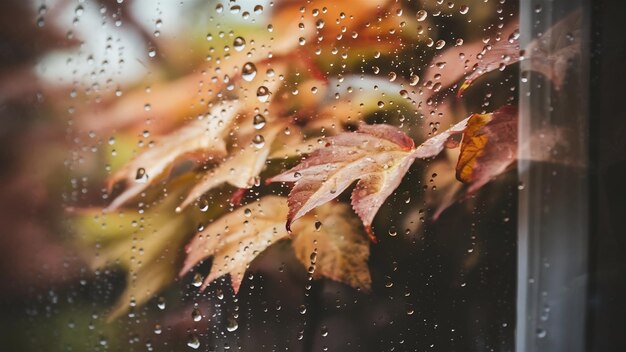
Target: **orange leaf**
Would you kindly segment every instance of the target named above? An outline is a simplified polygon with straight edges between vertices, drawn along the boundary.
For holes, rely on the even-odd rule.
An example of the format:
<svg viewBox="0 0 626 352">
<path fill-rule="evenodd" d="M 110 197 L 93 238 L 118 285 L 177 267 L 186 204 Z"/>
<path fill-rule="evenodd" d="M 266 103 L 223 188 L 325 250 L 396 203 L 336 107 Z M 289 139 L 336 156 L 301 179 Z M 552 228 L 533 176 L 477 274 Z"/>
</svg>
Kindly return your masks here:
<svg viewBox="0 0 626 352">
<path fill-rule="evenodd" d="M 223 183 L 227 183 L 239 188 L 251 188 L 254 183 L 254 178 L 258 176 L 264 167 L 274 140 L 278 134 L 284 127 L 285 123 L 276 123 L 261 134 L 253 133 L 253 135 L 248 136 L 247 141 L 242 149 L 237 152 L 232 154 L 228 159 L 213 170 L 209 171 L 201 182 L 195 185 L 180 207 L 183 208 L 206 192 Z M 258 136 L 262 136 L 263 140 L 260 140 Z"/>
<path fill-rule="evenodd" d="M 249 265 L 258 255 L 275 242 L 289 236 L 283 224 L 288 211 L 286 199 L 282 197 L 266 196 L 258 201 L 239 208 L 210 224 L 201 232 L 196 235 L 186 248 L 187 256 L 180 274 L 186 273 L 198 263 L 208 257 L 213 256 L 213 263 L 209 274 L 200 288 L 203 289 L 214 280 L 229 273 L 234 291 L 237 293 Z M 313 214 L 308 215 L 294 227 L 295 238 L 292 244 L 297 256 L 305 266 L 311 265 L 311 253 L 317 252 L 316 277 L 322 276 L 367 290 L 372 285 L 367 262 L 369 255 L 369 245 L 365 237 L 357 231 L 353 219 L 347 212 L 346 205 L 335 203 L 320 208 Z M 319 220 L 322 225 L 316 225 Z"/>
<path fill-rule="evenodd" d="M 214 107 L 206 118 L 194 121 L 166 136 L 157 142 L 155 146 L 144 151 L 111 176 L 108 181 L 109 190 L 116 182 L 125 181 L 127 188 L 108 206 L 107 210 L 114 210 L 139 194 L 173 167 L 174 163 L 185 158 L 195 158 L 205 162 L 210 160 L 214 157 L 219 157 L 226 154 L 226 149 L 223 137 L 231 123 L 235 119 L 238 108 L 238 104 L 227 102 Z"/>
</svg>

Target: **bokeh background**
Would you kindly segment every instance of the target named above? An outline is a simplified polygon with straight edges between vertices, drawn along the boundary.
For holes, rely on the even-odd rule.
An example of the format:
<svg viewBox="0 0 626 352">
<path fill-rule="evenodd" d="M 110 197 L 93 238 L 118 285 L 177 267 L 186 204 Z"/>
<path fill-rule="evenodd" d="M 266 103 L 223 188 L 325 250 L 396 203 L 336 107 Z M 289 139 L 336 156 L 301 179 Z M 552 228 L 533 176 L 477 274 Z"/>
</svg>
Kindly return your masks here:
<svg viewBox="0 0 626 352">
<path fill-rule="evenodd" d="M 330 280 L 311 280 L 285 240 L 274 245 L 255 259 L 238 295 L 234 296 L 228 280 L 219 280 L 200 293 L 193 284 L 193 274 L 174 276 L 143 304 L 132 304 L 113 320 L 109 314 L 128 284 L 125 269 L 119 264 L 96 270 L 90 265 L 90 253 L 99 251 L 101 230 L 80 220 L 83 209 L 101 208 L 110 202 L 104 180 L 133 156 L 137 147 L 169 132 L 189 118 L 202 113 L 201 95 L 178 83 L 190 80 L 193 86 L 236 34 L 262 42 L 279 9 L 291 6 L 315 8 L 315 1 L 247 1 L 55 0 L 35 1 L 5 0 L 0 5 L 0 350 L 7 351 L 190 351 L 197 342 L 203 351 L 512 351 L 515 315 L 517 178 L 514 172 L 502 176 L 473 196 L 454 203 L 435 221 L 431 218 L 441 201 L 449 198 L 455 188 L 451 155 L 414 165 L 400 187 L 382 207 L 373 225 L 380 242 L 372 245 L 369 263 L 373 283 L 371 292 L 363 292 Z M 316 47 L 294 61 L 310 61 L 339 86 L 351 77 L 361 77 L 364 104 L 378 101 L 392 73 L 407 83 L 417 74 L 425 91 L 418 105 L 363 109 L 365 121 L 400 125 L 419 143 L 437 126 L 446 126 L 474 112 L 490 111 L 516 101 L 517 67 L 513 66 L 482 79 L 460 99 L 454 98 L 456 75 L 434 92 L 428 78 L 443 56 L 435 41 L 444 40 L 446 47 L 495 40 L 497 31 L 516 19 L 516 1 L 404 1 L 382 1 L 382 8 L 371 13 L 370 23 L 383 23 L 372 41 L 332 44 L 315 54 Z M 177 272 L 187 234 L 183 232 L 166 250 L 173 255 L 168 269 Z M 145 226 L 160 226 L 170 218 L 163 214 L 147 218 Z M 284 85 L 297 80 L 297 64 Z M 358 1 L 345 1 L 346 13 L 358 5 Z M 425 21 L 418 21 L 420 9 L 430 14 Z M 194 308 L 202 313 L 201 321 L 193 320 Z M 159 100 L 179 102 L 164 108 Z M 208 260 L 197 271 L 209 272 Z M 351 125 L 338 116 L 337 126 Z"/>
</svg>

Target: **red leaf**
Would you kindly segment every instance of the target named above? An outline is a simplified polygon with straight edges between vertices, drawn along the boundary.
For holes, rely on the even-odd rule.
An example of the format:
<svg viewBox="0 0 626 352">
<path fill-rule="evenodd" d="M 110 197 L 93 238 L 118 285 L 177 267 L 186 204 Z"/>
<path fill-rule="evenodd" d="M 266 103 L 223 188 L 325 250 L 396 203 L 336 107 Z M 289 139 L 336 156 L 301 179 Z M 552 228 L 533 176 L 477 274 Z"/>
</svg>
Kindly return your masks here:
<svg viewBox="0 0 626 352">
<path fill-rule="evenodd" d="M 269 182 L 296 182 L 288 198 L 289 211 L 286 229 L 290 229 L 292 222 L 303 216 L 313 209 L 337 197 L 355 181 L 359 180 L 352 194 L 352 205 L 373 239 L 373 235 L 369 229 L 375 215 L 384 201 L 397 187 L 415 158 L 414 152 L 414 142 L 400 130 L 390 125 L 363 125 L 355 132 L 347 132 L 328 138 L 327 147 L 316 150 L 303 162 L 290 170 L 271 178 Z"/>
</svg>

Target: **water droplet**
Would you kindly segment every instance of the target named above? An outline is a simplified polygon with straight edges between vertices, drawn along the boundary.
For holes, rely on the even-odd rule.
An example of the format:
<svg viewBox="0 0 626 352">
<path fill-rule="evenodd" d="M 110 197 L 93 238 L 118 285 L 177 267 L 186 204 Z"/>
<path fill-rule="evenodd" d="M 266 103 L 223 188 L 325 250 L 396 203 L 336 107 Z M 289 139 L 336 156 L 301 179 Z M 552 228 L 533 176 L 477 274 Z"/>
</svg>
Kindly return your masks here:
<svg viewBox="0 0 626 352">
<path fill-rule="evenodd" d="M 165 298 L 161 296 L 157 300 L 157 306 L 160 310 L 164 310 L 166 307 L 166 303 Z"/>
<path fill-rule="evenodd" d="M 271 93 L 270 92 L 268 88 L 264 86 L 260 86 L 257 90 L 256 95 L 257 93 L 257 97 L 260 102 L 267 102 Z"/>
<path fill-rule="evenodd" d="M 445 45 L 446 44 L 444 40 L 440 39 L 436 41 L 435 46 L 436 49 L 442 49 Z"/>
<path fill-rule="evenodd" d="M 541 339 L 546 337 L 547 335 L 547 331 L 544 329 L 540 329 L 542 328 L 538 329 L 537 329 L 536 333 L 537 337 Z"/>
<path fill-rule="evenodd" d="M 397 76 L 398 75 L 394 72 L 390 72 L 388 75 L 390 83 L 391 82 L 392 82 L 396 80 Z"/>
<path fill-rule="evenodd" d="M 202 319 L 202 315 L 199 310 L 200 309 L 194 308 L 192 311 L 191 315 L 194 322 L 197 322 L 201 320 Z"/>
<path fill-rule="evenodd" d="M 378 101 L 377 106 L 380 108 L 384 108 L 385 104 L 383 101 Z"/>
<path fill-rule="evenodd" d="M 147 182 L 149 177 L 147 174 L 145 169 L 143 168 L 138 168 L 136 172 L 135 181 L 135 182 L 140 183 L 145 183 Z"/>
<path fill-rule="evenodd" d="M 250 82 L 251 81 L 256 77 L 257 71 L 256 67 L 253 63 L 249 62 L 248 62 L 243 65 L 242 70 L 242 78 L 246 81 Z"/>
<path fill-rule="evenodd" d="M 256 5 L 253 10 L 255 14 L 262 14 L 264 9 L 262 5 Z"/>
<path fill-rule="evenodd" d="M 236 331 L 238 329 L 238 325 L 237 321 L 233 318 L 229 318 L 228 321 L 227 327 L 227 331 L 232 332 Z"/>
<path fill-rule="evenodd" d="M 424 10 L 420 10 L 416 13 L 416 17 L 419 22 L 424 21 L 427 17 L 428 13 Z"/>
<path fill-rule="evenodd" d="M 195 273 L 193 278 L 192 285 L 195 287 L 200 287 L 202 284 L 204 279 L 202 275 L 199 273 Z"/>
<path fill-rule="evenodd" d="M 318 220 L 317 219 L 314 225 L 315 225 L 315 230 L 318 231 L 319 231 L 322 225 L 322 223 Z"/>
<path fill-rule="evenodd" d="M 411 86 L 413 86 L 417 85 L 420 79 L 418 75 L 413 74 L 410 78 L 410 82 L 409 82 Z"/>
<path fill-rule="evenodd" d="M 461 5 L 463 6 L 460 6 L 459 12 L 462 14 L 467 14 L 469 10 L 469 6 L 465 5 Z"/>
<path fill-rule="evenodd" d="M 263 148 L 264 144 L 265 146 L 265 141 L 263 136 L 259 134 L 254 137 L 252 141 L 254 146 L 258 149 Z"/>
<path fill-rule="evenodd" d="M 236 37 L 233 42 L 233 48 L 237 51 L 241 51 L 245 48 L 246 42 L 244 38 L 242 37 Z"/>
<path fill-rule="evenodd" d="M 393 287 L 393 282 L 391 278 L 392 277 L 386 276 L 385 285 L 386 288 L 390 288 Z"/>
<path fill-rule="evenodd" d="M 299 313 L 301 314 L 305 314 L 307 310 L 305 305 L 301 305 L 299 308 Z"/>
<path fill-rule="evenodd" d="M 84 12 L 84 7 L 82 5 L 78 5 L 75 10 L 75 15 L 77 16 L 81 16 Z"/>
<path fill-rule="evenodd" d="M 198 336 L 195 334 L 190 334 L 187 341 L 187 346 L 191 347 L 193 349 L 198 349 L 200 346 L 200 342 Z"/>
<path fill-rule="evenodd" d="M 264 116 L 260 114 L 258 114 L 254 116 L 253 121 L 253 125 L 255 129 L 262 129 L 266 124 L 266 120 Z"/>
<path fill-rule="evenodd" d="M 198 207 L 201 212 L 205 212 L 208 211 L 209 207 L 209 203 L 207 199 L 203 197 L 201 197 L 198 202 Z"/>
</svg>

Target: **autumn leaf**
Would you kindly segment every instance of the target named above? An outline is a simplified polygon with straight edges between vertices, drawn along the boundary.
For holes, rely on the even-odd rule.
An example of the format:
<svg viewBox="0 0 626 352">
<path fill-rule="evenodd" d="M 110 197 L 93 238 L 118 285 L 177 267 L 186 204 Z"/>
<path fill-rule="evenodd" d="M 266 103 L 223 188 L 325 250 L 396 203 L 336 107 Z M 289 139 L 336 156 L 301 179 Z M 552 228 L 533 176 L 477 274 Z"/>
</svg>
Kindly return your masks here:
<svg viewBox="0 0 626 352">
<path fill-rule="evenodd" d="M 517 115 L 517 107 L 508 105 L 488 114 L 474 114 L 468 119 L 467 126 L 463 134 L 460 150 L 460 154 L 456 168 L 457 179 L 470 185 L 467 192 L 472 193 L 488 182 L 494 177 L 506 171 L 517 159 Z"/>
<path fill-rule="evenodd" d="M 237 103 L 226 103 L 218 104 L 204 119 L 195 120 L 157 142 L 155 146 L 149 147 L 111 176 L 108 181 L 109 190 L 119 181 L 125 181 L 126 189 L 112 201 L 106 210 L 114 210 L 139 194 L 161 176 L 171 169 L 176 162 L 184 158 L 194 159 L 204 162 L 226 155 L 226 147 L 223 139 L 226 131 L 236 116 L 238 108 Z"/>
<path fill-rule="evenodd" d="M 275 123 L 262 133 L 254 133 L 245 139 L 244 146 L 213 170 L 209 171 L 203 178 L 201 182 L 195 185 L 180 207 L 184 208 L 203 194 L 216 187 L 224 183 L 240 188 L 250 188 L 255 184 L 255 179 L 263 169 L 271 149 L 272 144 L 279 132 L 285 128 L 285 123 Z"/>
<path fill-rule="evenodd" d="M 202 290 L 211 282 L 224 275 L 230 274 L 232 288 L 237 293 L 249 264 L 262 252 L 273 243 L 288 236 L 284 223 L 288 211 L 286 198 L 277 196 L 266 196 L 258 201 L 239 208 L 212 223 L 194 237 L 186 248 L 187 256 L 180 274 L 184 274 L 205 258 L 213 256 L 213 263 L 209 274 L 201 285 Z M 356 230 L 357 226 L 346 210 L 346 206 L 341 204 L 330 204 L 311 214 L 293 227 L 294 239 L 293 246 L 297 255 L 307 267 L 312 264 L 310 257 L 317 247 L 318 264 L 316 277 L 325 277 L 367 290 L 371 283 L 367 262 L 369 255 L 369 245 L 363 236 Z M 317 220 L 321 222 L 321 226 L 316 225 Z"/>
<path fill-rule="evenodd" d="M 517 110 L 512 106 L 505 106 L 492 113 L 486 114 L 475 114 L 456 124 L 447 130 L 431 138 L 415 149 L 413 140 L 396 127 L 384 124 L 372 125 L 361 124 L 356 132 L 348 132 L 327 138 L 327 146 L 315 150 L 303 162 L 291 169 L 268 180 L 270 182 L 295 182 L 288 198 L 289 211 L 286 226 L 289 231 L 293 222 L 315 208 L 337 197 L 355 181 L 358 181 L 351 195 L 353 209 L 361 219 L 371 239 L 376 240 L 370 227 L 376 213 L 385 200 L 398 186 L 411 165 L 416 158 L 425 159 L 435 157 L 445 149 L 459 146 L 459 142 L 453 137 L 462 136 L 459 160 L 457 164 L 457 178 L 461 181 L 470 184 L 469 193 L 475 191 L 491 179 L 504 171 L 516 160 L 517 150 Z"/>
<path fill-rule="evenodd" d="M 314 266 L 313 278 L 325 277 L 367 291 L 371 289 L 371 279 L 367 261 L 370 253 L 369 244 L 366 237 L 356 230 L 359 226 L 358 220 L 351 214 L 348 205 L 336 202 L 330 202 L 319 207 L 315 210 L 318 226 L 311 226 L 310 222 L 294 224 L 294 230 L 295 236 L 292 242 L 295 254 L 305 267 Z"/>
<path fill-rule="evenodd" d="M 237 293 L 248 266 L 259 254 L 272 244 L 288 235 L 284 227 L 284 220 L 287 208 L 283 198 L 275 196 L 267 196 L 258 201 L 239 208 L 221 217 L 207 226 L 199 233 L 193 239 L 186 247 L 187 256 L 180 274 L 184 274 L 205 258 L 213 256 L 213 263 L 209 274 L 200 289 L 206 288 L 210 282 L 226 274 L 230 274 L 232 287 Z"/>
<path fill-rule="evenodd" d="M 461 135 L 460 151 L 456 169 L 456 176 L 459 181 L 469 184 L 468 193 L 472 193 L 496 176 L 503 172 L 517 160 L 517 125 L 518 115 L 517 108 L 511 105 L 506 105 L 491 113 L 483 114 L 474 114 L 445 131 L 427 140 L 416 149 L 415 154 L 420 158 L 428 158 L 436 156 L 445 148 L 455 148 L 460 144 L 454 140 L 454 136 Z"/>
<path fill-rule="evenodd" d="M 272 177 L 268 182 L 296 182 L 288 197 L 289 211 L 286 227 L 289 231 L 293 222 L 315 208 L 335 198 L 355 181 L 359 180 L 352 194 L 352 207 L 361 219 L 372 239 L 374 239 L 370 226 L 376 213 L 385 200 L 398 186 L 416 156 L 413 154 L 414 142 L 400 130 L 390 125 L 368 125 L 362 124 L 355 133 L 344 133 L 328 138 L 326 147 L 316 150 L 299 165 L 279 175 Z"/>
</svg>

